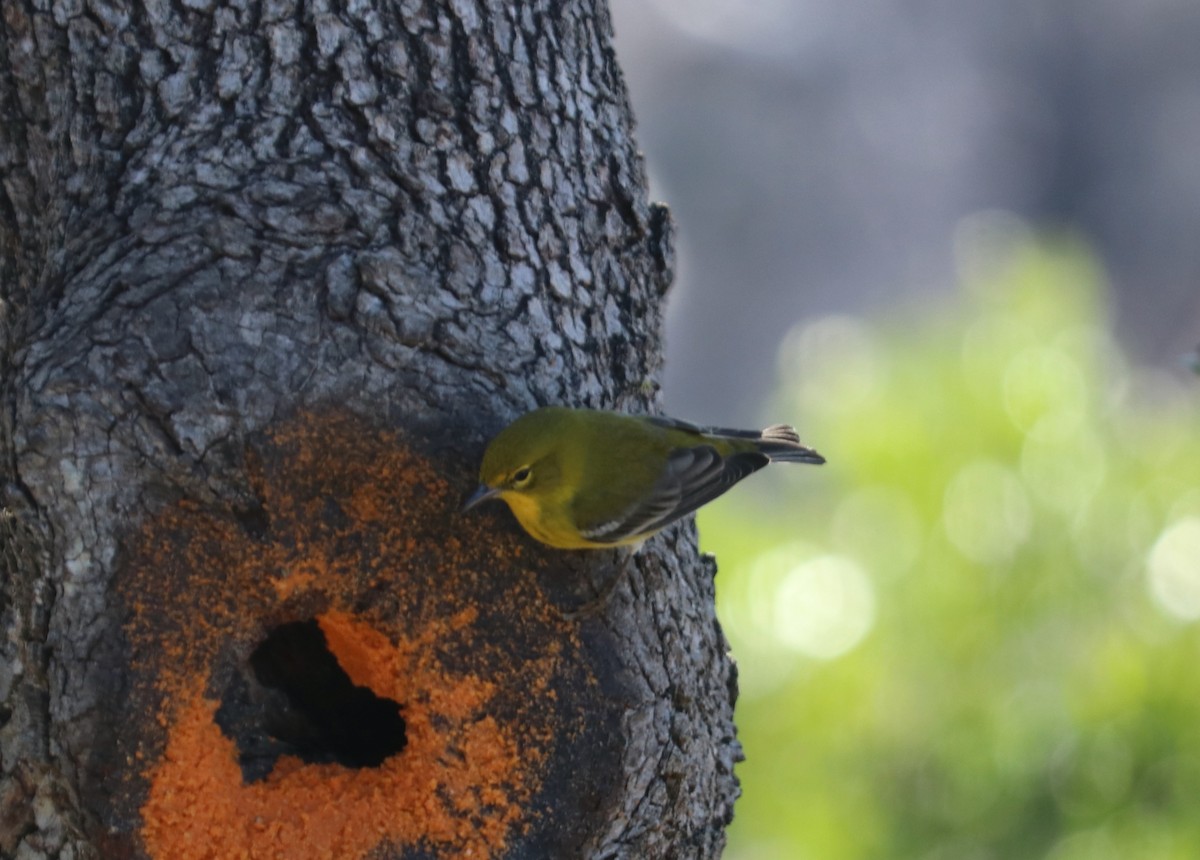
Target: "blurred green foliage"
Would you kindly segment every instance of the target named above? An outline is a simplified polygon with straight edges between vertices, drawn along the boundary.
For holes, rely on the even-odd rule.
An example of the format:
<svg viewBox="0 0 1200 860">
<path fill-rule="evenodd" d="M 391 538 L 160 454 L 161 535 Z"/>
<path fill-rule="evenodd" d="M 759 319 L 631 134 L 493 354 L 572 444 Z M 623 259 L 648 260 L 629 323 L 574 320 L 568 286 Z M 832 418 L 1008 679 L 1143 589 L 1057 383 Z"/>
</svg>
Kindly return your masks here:
<svg viewBox="0 0 1200 860">
<path fill-rule="evenodd" d="M 1190 860 L 1200 856 L 1200 578 L 1200 385 L 1184 376 L 1133 368 L 1117 348 L 1107 317 L 1103 276 L 1087 250 L 1070 241 L 1033 241 L 1012 224 L 984 219 L 963 232 L 961 295 L 874 323 L 842 316 L 797 327 L 781 350 L 782 390 L 768 420 L 796 418 L 805 439 L 830 459 L 822 469 L 778 468 L 704 510 L 700 524 L 703 548 L 719 555 L 718 610 L 740 667 L 739 731 L 748 758 L 738 769 L 744 792 L 730 834 L 730 860 L 1026 860 Z"/>
</svg>

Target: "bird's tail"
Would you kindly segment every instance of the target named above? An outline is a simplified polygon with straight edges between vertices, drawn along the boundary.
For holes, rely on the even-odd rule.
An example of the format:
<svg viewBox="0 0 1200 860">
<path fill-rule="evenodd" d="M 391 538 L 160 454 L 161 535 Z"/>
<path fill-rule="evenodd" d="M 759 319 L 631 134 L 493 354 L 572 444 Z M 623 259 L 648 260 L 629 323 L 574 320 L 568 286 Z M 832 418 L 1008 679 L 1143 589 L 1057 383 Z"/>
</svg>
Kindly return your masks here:
<svg viewBox="0 0 1200 860">
<path fill-rule="evenodd" d="M 796 431 L 792 426 L 784 424 L 773 425 L 761 431 L 708 427 L 701 427 L 675 419 L 651 416 L 644 419 L 656 425 L 693 434 L 721 437 L 739 443 L 739 448 L 749 441 L 760 454 L 772 461 L 823 464 L 826 459 L 814 450 L 802 444 Z M 763 461 L 754 468 L 761 468 L 767 464 Z"/>
<path fill-rule="evenodd" d="M 762 431 L 757 442 L 758 450 L 769 457 L 772 461 L 823 464 L 826 459 L 814 450 L 802 444 L 796 430 L 790 425 L 781 424 L 770 426 Z"/>
</svg>

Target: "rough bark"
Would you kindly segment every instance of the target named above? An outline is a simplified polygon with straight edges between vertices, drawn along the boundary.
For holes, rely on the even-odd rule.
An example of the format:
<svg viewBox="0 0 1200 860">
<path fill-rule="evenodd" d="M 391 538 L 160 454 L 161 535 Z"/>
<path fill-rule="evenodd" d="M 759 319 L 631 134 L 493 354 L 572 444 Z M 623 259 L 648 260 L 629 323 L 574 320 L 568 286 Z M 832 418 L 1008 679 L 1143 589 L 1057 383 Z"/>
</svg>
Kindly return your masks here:
<svg viewBox="0 0 1200 860">
<path fill-rule="evenodd" d="M 137 811 L 147 789 L 137 761 L 117 757 L 134 733 L 160 754 L 164 742 L 154 713 L 136 713 L 156 670 L 138 669 L 130 582 L 162 601 L 164 617 L 211 587 L 184 564 L 162 567 L 160 583 L 134 575 L 147 529 L 168 511 L 191 511 L 256 533 L 269 487 L 291 486 L 287 443 L 261 440 L 324 415 L 353 416 L 325 445 L 395 429 L 453 491 L 467 490 L 486 436 L 522 410 L 550 402 L 649 410 L 660 360 L 660 301 L 673 276 L 669 217 L 646 201 L 645 179 L 602 2 L 277 2 L 5 0 L 0 35 L 0 395 L 0 543 L 0 857 L 148 856 Z M 597 712 L 579 747 L 555 745 L 530 804 L 538 821 L 505 842 L 505 857 L 537 857 L 552 849 L 592 857 L 715 857 L 736 796 L 732 670 L 713 608 L 712 564 L 697 557 L 692 530 L 682 527 L 650 543 L 600 618 L 519 628 L 532 637 L 568 636 L 574 656 L 554 679 L 565 699 Z M 528 605 L 561 600 L 561 568 L 586 579 L 612 560 L 529 550 L 523 564 L 537 570 Z M 217 659 L 228 683 L 254 643 L 238 641 Z M 524 540 L 498 515 L 472 540 Z M 322 609 L 307 605 L 262 620 L 263 629 Z M 445 606 L 470 606 L 480 598 L 468 590 L 439 596 Z M 418 586 L 397 572 L 386 585 L 401 592 Z M 171 534 L 200 526 L 181 514 Z M 446 540 L 465 527 L 446 515 Z M 497 638 L 504 619 L 483 616 Z M 376 856 L 415 856 L 384 846 Z"/>
</svg>

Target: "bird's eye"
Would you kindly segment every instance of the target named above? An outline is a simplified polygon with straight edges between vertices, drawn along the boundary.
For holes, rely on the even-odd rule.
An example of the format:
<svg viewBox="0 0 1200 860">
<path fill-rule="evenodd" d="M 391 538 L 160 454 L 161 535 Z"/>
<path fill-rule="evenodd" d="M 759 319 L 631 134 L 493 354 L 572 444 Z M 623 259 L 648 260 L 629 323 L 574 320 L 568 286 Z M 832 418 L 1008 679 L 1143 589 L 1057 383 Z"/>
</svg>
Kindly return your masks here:
<svg viewBox="0 0 1200 860">
<path fill-rule="evenodd" d="M 528 483 L 531 477 L 531 468 L 526 466 L 519 469 L 512 475 L 512 483 L 516 486 L 520 486 Z"/>
</svg>

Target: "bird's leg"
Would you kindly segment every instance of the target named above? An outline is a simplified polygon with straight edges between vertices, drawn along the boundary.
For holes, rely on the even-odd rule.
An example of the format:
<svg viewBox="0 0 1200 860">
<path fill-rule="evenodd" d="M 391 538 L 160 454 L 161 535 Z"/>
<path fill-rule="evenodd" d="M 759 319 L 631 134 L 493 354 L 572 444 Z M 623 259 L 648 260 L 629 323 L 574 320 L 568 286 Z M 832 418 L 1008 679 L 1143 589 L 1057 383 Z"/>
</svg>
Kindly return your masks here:
<svg viewBox="0 0 1200 860">
<path fill-rule="evenodd" d="M 620 584 L 629 568 L 637 547 L 623 547 L 619 551 L 623 556 L 615 573 L 612 574 L 596 596 L 586 601 L 575 609 L 562 612 L 563 619 L 573 620 L 594 615 L 604 609 L 616 588 Z"/>
</svg>

